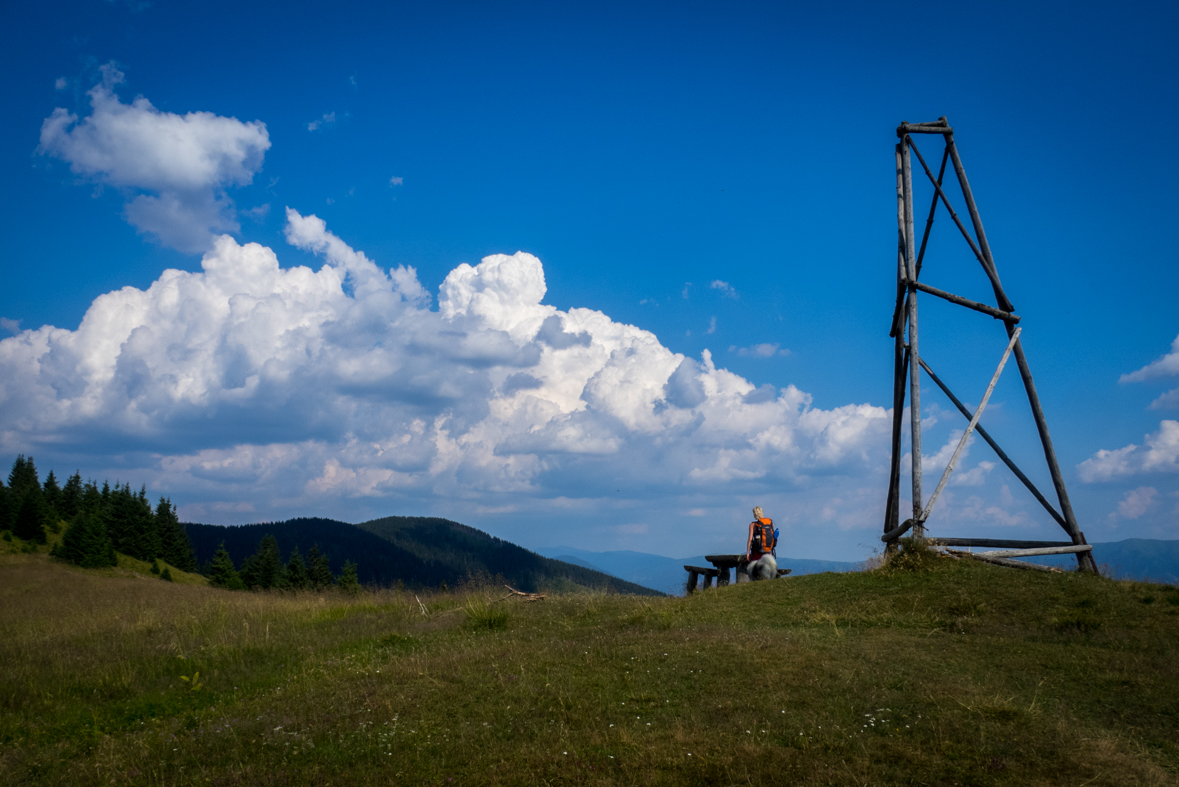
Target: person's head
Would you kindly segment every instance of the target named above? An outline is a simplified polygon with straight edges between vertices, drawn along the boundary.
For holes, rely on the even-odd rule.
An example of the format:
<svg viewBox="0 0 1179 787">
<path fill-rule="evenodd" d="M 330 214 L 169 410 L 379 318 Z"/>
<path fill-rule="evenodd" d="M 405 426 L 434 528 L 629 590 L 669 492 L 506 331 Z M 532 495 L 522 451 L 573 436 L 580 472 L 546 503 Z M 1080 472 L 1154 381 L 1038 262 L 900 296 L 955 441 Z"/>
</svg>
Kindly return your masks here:
<svg viewBox="0 0 1179 787">
<path fill-rule="evenodd" d="M 761 506 L 755 506 L 753 509 L 753 514 L 756 519 L 760 519 L 764 518 L 764 514 L 763 510 Z"/>
</svg>

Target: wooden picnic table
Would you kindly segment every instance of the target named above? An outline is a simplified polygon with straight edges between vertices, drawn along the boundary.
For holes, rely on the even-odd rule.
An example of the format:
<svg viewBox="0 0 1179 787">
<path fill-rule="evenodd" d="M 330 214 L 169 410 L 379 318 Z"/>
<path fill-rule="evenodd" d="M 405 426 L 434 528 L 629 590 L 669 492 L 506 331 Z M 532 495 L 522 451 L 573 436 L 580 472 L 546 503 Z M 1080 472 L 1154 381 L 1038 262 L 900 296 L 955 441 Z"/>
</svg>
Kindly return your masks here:
<svg viewBox="0 0 1179 787">
<path fill-rule="evenodd" d="M 704 576 L 704 589 L 711 588 L 714 578 L 718 588 L 730 584 L 730 569 L 736 569 L 746 562 L 744 554 L 732 554 L 728 555 L 706 555 L 705 559 L 712 564 L 713 568 L 683 565 L 688 574 L 687 592 L 691 593 L 697 589 L 699 577 Z M 748 577 L 738 571 L 736 575 L 738 582 L 748 581 Z M 778 569 L 778 576 L 782 577 L 790 573 L 791 569 Z"/>
</svg>

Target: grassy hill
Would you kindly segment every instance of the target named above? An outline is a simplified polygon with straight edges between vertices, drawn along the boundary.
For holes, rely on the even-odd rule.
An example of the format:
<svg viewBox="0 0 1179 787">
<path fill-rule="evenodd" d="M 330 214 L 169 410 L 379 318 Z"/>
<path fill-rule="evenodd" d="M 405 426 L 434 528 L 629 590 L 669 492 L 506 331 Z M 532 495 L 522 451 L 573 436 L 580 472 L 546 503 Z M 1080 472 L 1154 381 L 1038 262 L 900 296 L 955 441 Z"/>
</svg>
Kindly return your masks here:
<svg viewBox="0 0 1179 787">
<path fill-rule="evenodd" d="M 546 558 L 471 527 L 440 518 L 388 517 L 357 525 L 321 518 L 298 518 L 282 522 L 236 526 L 189 524 L 184 525 L 200 565 L 211 559 L 219 543 L 224 542 L 236 566 L 256 551 L 264 534 L 274 535 L 285 560 L 296 545 L 305 558 L 314 543 L 331 558 L 332 573 L 339 574 L 346 559 L 356 562 L 361 583 L 388 586 L 401 582 L 415 588 L 458 585 L 473 576 L 491 577 L 498 576 L 524 591 L 587 589 L 653 595 L 659 592 L 594 570 Z"/>
<path fill-rule="evenodd" d="M 712 590 L 681 599 L 578 593 L 527 604 L 493 587 L 424 595 L 388 590 L 359 595 L 245 593 L 100 574 L 53 563 L 45 554 L 0 556 L 0 784 L 536 785 L 689 784 L 1165 785 L 1179 780 L 1179 589 L 1078 575 L 1023 572 L 947 558 L 931 560 L 926 569 L 821 574 Z"/>
</svg>

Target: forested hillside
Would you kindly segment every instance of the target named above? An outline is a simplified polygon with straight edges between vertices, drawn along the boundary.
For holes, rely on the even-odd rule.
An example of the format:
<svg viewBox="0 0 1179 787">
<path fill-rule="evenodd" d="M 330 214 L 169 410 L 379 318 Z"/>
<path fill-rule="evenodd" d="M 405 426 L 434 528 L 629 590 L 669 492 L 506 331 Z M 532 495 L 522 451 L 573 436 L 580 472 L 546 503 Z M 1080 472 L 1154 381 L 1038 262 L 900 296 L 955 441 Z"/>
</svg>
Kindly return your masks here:
<svg viewBox="0 0 1179 787">
<path fill-rule="evenodd" d="M 285 563 L 294 550 L 305 556 L 314 548 L 328 557 L 332 573 L 342 571 L 345 561 L 353 561 L 361 584 L 388 586 L 401 582 L 411 587 L 453 586 L 473 577 L 498 577 L 524 591 L 586 588 L 658 596 L 658 592 L 596 571 L 547 558 L 473 528 L 441 518 L 389 517 L 355 525 L 330 519 L 299 518 L 281 522 L 236 526 L 186 524 L 187 532 L 202 567 L 211 562 L 221 542 L 235 566 L 241 567 L 248 557 L 258 552 L 264 536 L 273 535 Z"/>
</svg>

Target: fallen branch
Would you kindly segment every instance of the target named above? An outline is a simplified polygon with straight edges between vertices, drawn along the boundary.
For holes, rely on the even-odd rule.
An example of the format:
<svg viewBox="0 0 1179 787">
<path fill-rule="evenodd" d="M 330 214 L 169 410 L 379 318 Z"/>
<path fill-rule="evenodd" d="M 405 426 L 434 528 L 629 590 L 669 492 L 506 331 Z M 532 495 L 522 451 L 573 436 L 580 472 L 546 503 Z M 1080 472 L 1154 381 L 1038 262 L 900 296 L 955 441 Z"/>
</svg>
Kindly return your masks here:
<svg viewBox="0 0 1179 787">
<path fill-rule="evenodd" d="M 504 586 L 511 592 L 509 594 L 496 601 L 500 601 L 515 596 L 520 596 L 527 602 L 541 601 L 546 599 L 545 594 L 535 593 L 528 593 L 517 590 L 507 585 Z"/>
</svg>

